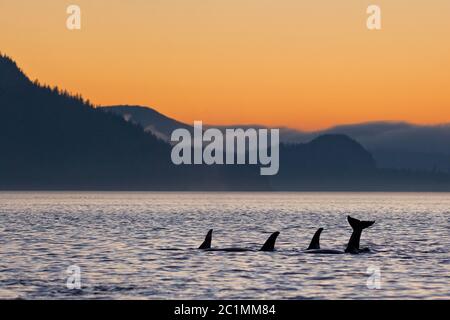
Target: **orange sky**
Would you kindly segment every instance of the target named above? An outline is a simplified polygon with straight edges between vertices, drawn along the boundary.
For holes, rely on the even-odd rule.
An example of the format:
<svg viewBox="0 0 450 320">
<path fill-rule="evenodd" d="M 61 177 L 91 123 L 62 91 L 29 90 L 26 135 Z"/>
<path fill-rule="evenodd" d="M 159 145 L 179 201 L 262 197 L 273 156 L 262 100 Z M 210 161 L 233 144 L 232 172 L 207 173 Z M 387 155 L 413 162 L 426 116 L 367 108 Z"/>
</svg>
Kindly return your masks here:
<svg viewBox="0 0 450 320">
<path fill-rule="evenodd" d="M 135 104 L 151 106 L 163 113 L 186 122 L 197 120 L 215 124 L 250 123 L 292 127 L 310 130 L 338 124 L 382 120 L 401 120 L 419 123 L 435 123 L 450 122 L 450 0 L 415 1 L 411 0 L 342 1 L 330 0 L 113 0 L 0 0 L 0 51 L 13 57 L 31 78 L 81 94 L 96 104 Z M 383 15 L 383 31 L 366 30 L 366 9 L 369 4 L 380 4 Z M 77 3 L 82 8 L 82 31 L 66 30 L 66 6 Z"/>
</svg>

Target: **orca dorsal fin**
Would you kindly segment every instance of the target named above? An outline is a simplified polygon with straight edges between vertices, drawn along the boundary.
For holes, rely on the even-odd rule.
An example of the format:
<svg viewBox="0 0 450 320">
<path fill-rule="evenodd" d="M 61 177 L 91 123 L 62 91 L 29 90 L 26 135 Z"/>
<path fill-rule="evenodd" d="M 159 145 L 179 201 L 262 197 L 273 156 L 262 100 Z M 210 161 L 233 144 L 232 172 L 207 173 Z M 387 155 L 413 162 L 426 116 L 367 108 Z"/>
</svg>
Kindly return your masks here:
<svg viewBox="0 0 450 320">
<path fill-rule="evenodd" d="M 210 230 L 209 230 L 206 236 L 204 241 L 200 247 L 198 248 L 203 250 L 207 249 L 210 249 L 211 247 L 212 237 L 213 229 L 212 229 Z"/>
<path fill-rule="evenodd" d="M 268 239 L 265 243 L 260 250 L 261 251 L 274 251 L 275 247 L 275 245 L 278 235 L 279 237 L 280 232 L 274 232 Z"/>
<path fill-rule="evenodd" d="M 319 228 L 314 235 L 310 244 L 307 250 L 318 249 L 320 249 L 320 238 L 321 234 L 324 229 L 323 228 Z"/>
</svg>

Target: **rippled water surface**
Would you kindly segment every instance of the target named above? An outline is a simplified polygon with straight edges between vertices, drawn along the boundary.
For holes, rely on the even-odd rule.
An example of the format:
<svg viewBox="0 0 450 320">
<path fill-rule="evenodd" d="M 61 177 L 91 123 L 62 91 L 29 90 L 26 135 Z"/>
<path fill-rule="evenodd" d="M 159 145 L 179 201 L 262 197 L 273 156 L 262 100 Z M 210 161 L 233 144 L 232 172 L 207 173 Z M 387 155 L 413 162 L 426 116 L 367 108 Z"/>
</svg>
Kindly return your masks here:
<svg viewBox="0 0 450 320">
<path fill-rule="evenodd" d="M 450 194 L 347 193 L 55 193 L 0 193 L 0 298 L 49 299 L 167 299 L 332 299 L 450 298 Z M 325 227 L 321 242 L 324 248 L 344 249 L 352 230 L 345 220 L 348 213 L 360 219 L 375 219 L 377 224 L 363 233 L 361 245 L 370 247 L 373 253 L 357 255 L 312 255 L 303 253 L 317 227 Z M 213 247 L 243 247 L 257 250 L 272 232 L 281 231 L 276 252 L 205 252 L 196 250 L 209 228 L 214 228 Z M 66 287 L 68 267 L 74 265 L 81 269 L 81 290 L 70 290 Z M 377 283 L 382 288 L 371 290 Z"/>
</svg>

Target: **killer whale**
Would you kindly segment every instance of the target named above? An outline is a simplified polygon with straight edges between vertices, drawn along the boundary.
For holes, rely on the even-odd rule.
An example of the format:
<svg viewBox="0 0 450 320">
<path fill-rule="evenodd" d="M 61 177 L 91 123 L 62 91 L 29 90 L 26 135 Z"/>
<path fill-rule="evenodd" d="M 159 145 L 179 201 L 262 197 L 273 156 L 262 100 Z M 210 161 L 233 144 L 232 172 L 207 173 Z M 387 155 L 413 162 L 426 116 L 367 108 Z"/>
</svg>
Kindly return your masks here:
<svg viewBox="0 0 450 320">
<path fill-rule="evenodd" d="M 371 226 L 376 222 L 374 221 L 361 221 L 352 217 L 348 216 L 347 219 L 353 230 L 352 234 L 345 251 L 347 253 L 357 254 L 358 253 L 371 251 L 368 248 L 360 249 L 360 241 L 361 235 L 363 230 Z"/>
<path fill-rule="evenodd" d="M 319 228 L 314 235 L 308 248 L 306 249 L 309 250 L 316 250 L 320 249 L 320 239 L 321 233 L 322 233 L 324 229 L 323 228 Z"/>
<path fill-rule="evenodd" d="M 245 248 L 213 248 L 211 247 L 212 241 L 212 237 L 213 229 L 212 229 L 210 230 L 209 230 L 205 238 L 205 239 L 198 249 L 206 251 L 213 251 L 236 252 L 241 252 L 254 251 L 256 250 Z M 270 252 L 275 250 L 275 247 L 276 241 L 280 233 L 281 232 L 275 232 L 270 235 L 270 236 L 259 250 L 260 251 Z"/>
<path fill-rule="evenodd" d="M 345 251 L 336 250 L 332 249 L 321 249 L 320 244 L 320 238 L 323 228 L 319 228 L 314 235 L 312 240 L 309 246 L 305 252 L 312 254 L 344 254 L 346 253 L 357 254 L 371 251 L 367 248 L 361 249 L 359 248 L 361 235 L 363 230 L 373 225 L 376 221 L 362 221 L 348 216 L 347 219 L 353 231 L 346 248 Z"/>
<path fill-rule="evenodd" d="M 209 230 L 206 236 L 204 241 L 199 248 L 199 249 L 203 250 L 210 249 L 211 247 L 212 237 L 213 229 L 212 229 L 210 230 Z"/>
</svg>

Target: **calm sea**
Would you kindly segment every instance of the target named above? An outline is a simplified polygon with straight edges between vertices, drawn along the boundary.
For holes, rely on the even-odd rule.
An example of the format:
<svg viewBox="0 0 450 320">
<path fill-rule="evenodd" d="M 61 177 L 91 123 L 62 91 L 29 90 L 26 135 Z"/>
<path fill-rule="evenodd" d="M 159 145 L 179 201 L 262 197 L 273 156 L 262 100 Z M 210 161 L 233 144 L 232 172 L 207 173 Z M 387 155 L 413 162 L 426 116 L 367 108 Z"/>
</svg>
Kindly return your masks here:
<svg viewBox="0 0 450 320">
<path fill-rule="evenodd" d="M 334 299 L 450 298 L 450 194 L 446 193 L 126 193 L 119 192 L 91 193 L 66 192 L 17 193 L 0 193 L 0 298 L 15 299 L 317 299 Z M 360 219 L 375 219 L 377 224 L 363 233 L 361 244 L 372 248 L 372 253 L 357 255 L 311 255 L 303 253 L 318 226 L 325 228 L 321 242 L 323 248 L 344 249 L 352 231 L 345 218 L 349 214 Z M 204 252 L 194 249 L 201 244 L 207 231 L 214 228 L 213 247 L 243 247 L 257 250 L 272 232 L 281 231 L 276 252 Z M 68 277 L 76 274 L 80 271 L 81 290 L 67 288 Z M 71 285 L 76 277 L 68 279 Z"/>
</svg>

